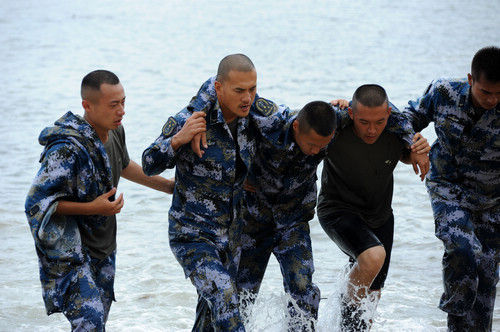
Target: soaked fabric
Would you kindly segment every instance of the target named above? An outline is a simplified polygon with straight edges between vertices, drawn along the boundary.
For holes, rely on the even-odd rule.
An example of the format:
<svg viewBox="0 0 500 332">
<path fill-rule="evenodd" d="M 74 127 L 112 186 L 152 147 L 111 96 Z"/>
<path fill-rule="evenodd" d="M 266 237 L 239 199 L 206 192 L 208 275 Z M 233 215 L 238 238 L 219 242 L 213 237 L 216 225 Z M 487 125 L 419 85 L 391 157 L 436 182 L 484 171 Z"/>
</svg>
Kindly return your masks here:
<svg viewBox="0 0 500 332">
<path fill-rule="evenodd" d="M 159 174 L 167 168 L 176 167 L 176 183 L 169 215 L 169 234 L 170 246 L 176 258 L 184 270 L 185 276 L 190 278 L 198 293 L 211 307 L 205 313 L 212 312 L 212 326 L 222 328 L 226 331 L 244 330 L 238 307 L 232 304 L 239 302 L 234 284 L 240 249 L 241 217 L 243 191 L 242 186 L 255 152 L 254 136 L 251 131 L 248 118 L 237 118 L 237 136 L 234 140 L 229 128 L 224 119 L 216 98 L 205 98 L 202 87 L 197 95 L 186 108 L 168 120 L 158 138 L 143 154 L 143 168 L 146 174 L 151 175 Z M 193 153 L 189 143 L 174 151 L 171 145 L 171 139 L 181 128 L 194 111 L 206 112 L 207 129 L 206 133 L 208 146 L 201 159 Z M 245 169 L 240 173 L 237 169 L 237 159 L 238 153 Z M 196 321 L 210 321 L 199 316 Z"/>
<path fill-rule="evenodd" d="M 87 249 L 92 257 L 103 259 L 109 256 L 112 252 L 116 250 L 116 244 L 117 226 L 116 215 L 107 216 L 107 222 L 97 226 L 92 234 L 86 234 L 86 236 L 83 240 L 83 244 Z M 104 145 L 111 166 L 112 176 L 112 187 L 118 187 L 122 169 L 128 166 L 130 160 L 125 141 L 125 134 L 123 126 L 119 126 L 117 129 L 108 131 L 108 139 Z M 112 200 L 116 199 L 112 196 Z"/>
<path fill-rule="evenodd" d="M 89 262 L 77 268 L 77 272 L 70 284 L 67 298 L 64 303 L 63 312 L 71 324 L 72 331 L 104 331 L 109 312 L 114 296 L 115 256 L 114 252 L 103 260 L 95 258 L 90 258 Z"/>
<path fill-rule="evenodd" d="M 238 284 L 241 291 L 257 293 L 271 253 L 278 259 L 283 277 L 285 290 L 295 300 L 305 316 L 316 320 L 320 296 L 319 288 L 311 281 L 314 270 L 308 223 L 313 217 L 316 204 L 316 168 L 326 155 L 326 149 L 313 156 L 306 156 L 294 141 L 292 124 L 296 117 L 296 113 L 289 110 L 286 106 L 273 104 L 257 97 L 249 112 L 250 123 L 257 135 L 257 152 L 247 180 L 257 189 L 256 193 L 245 192 L 244 223 L 241 242 L 242 254 L 238 275 Z M 407 119 L 395 110 L 389 120 L 388 131 L 393 131 L 410 143 L 414 133 Z M 200 105 L 215 100 L 214 77 L 204 83 L 198 95 L 191 103 Z M 344 127 L 352 123 L 347 112 L 335 108 L 338 128 Z"/>
<path fill-rule="evenodd" d="M 355 134 L 352 125 L 338 131 L 335 139 L 328 148 L 328 156 L 323 165 L 321 188 L 318 206 L 318 215 L 323 216 L 343 212 L 354 212 L 361 215 L 366 224 L 373 228 L 381 227 L 392 213 L 393 182 L 393 172 L 405 150 L 403 142 L 395 135 L 385 131 L 380 136 L 374 144 L 367 144 Z"/>
<path fill-rule="evenodd" d="M 489 110 L 484 110 L 479 117 L 472 104 L 470 86 L 466 80 L 439 79 L 431 83 L 422 97 L 415 101 L 410 101 L 405 113 L 411 120 L 416 130 L 424 128 L 433 121 L 438 140 L 433 143 L 430 153 L 431 168 L 426 183 L 431 200 L 435 220 L 436 236 L 444 243 L 443 270 L 444 292 L 438 306 L 448 314 L 448 328 L 453 331 L 466 330 L 491 330 L 496 288 L 498 282 L 500 253 L 500 104 Z"/>
<path fill-rule="evenodd" d="M 71 294 L 70 286 L 78 277 L 79 270 L 82 266 L 90 264 L 88 255 L 82 241 L 83 234 L 91 234 L 108 219 L 103 216 L 62 216 L 54 214 L 59 200 L 62 199 L 88 203 L 111 189 L 111 171 L 109 161 L 102 143 L 94 130 L 83 118 L 69 112 L 55 122 L 54 126 L 45 128 L 40 134 L 39 141 L 45 148 L 40 158 L 41 165 L 28 194 L 25 205 L 25 209 L 39 260 L 40 276 L 43 297 L 48 314 L 63 311 L 67 304 L 66 301 Z"/>
<path fill-rule="evenodd" d="M 500 225 L 496 221 L 500 220 L 500 208 L 496 207 L 478 213 L 462 207 L 458 203 L 437 197 L 433 197 L 432 206 L 436 222 L 436 236 L 443 242 L 445 249 L 443 261 L 444 292 L 438 306 L 444 311 L 454 316 L 462 317 L 465 319 L 448 319 L 453 325 L 448 327 L 457 331 L 463 330 L 487 331 L 491 329 L 496 291 L 499 275 L 498 266 L 499 256 L 498 249 L 500 238 Z"/>
<path fill-rule="evenodd" d="M 349 258 L 350 264 L 353 265 L 360 254 L 364 251 L 375 246 L 383 246 L 386 254 L 383 266 L 376 277 L 373 281 L 370 287 L 371 290 L 379 290 L 384 287 L 385 281 L 387 277 L 391 256 L 393 242 L 394 226 L 394 218 L 392 214 L 384 221 L 383 226 L 376 228 L 369 227 L 363 219 L 357 214 L 349 212 L 340 212 L 329 215 L 320 215 L 319 220 L 322 227 L 329 236 Z"/>
</svg>

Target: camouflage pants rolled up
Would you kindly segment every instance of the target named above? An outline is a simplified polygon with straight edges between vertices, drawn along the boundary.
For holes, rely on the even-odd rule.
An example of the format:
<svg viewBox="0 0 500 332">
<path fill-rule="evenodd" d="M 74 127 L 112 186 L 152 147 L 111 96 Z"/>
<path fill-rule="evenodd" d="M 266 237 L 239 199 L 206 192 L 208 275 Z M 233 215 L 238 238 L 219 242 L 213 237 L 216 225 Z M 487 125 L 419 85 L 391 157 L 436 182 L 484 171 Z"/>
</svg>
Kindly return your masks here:
<svg viewBox="0 0 500 332">
<path fill-rule="evenodd" d="M 319 288 L 312 281 L 314 268 L 309 228 L 308 222 L 298 223 L 292 227 L 276 230 L 274 224 L 250 222 L 245 224 L 242 236 L 242 251 L 238 273 L 238 286 L 241 291 L 247 291 L 254 294 L 258 293 L 271 253 L 275 255 L 280 265 L 285 290 L 296 302 L 305 317 L 317 319 L 320 296 Z M 296 315 L 294 308 L 290 307 L 292 317 Z"/>
<path fill-rule="evenodd" d="M 71 324 L 72 331 L 104 331 L 111 304 L 114 299 L 115 256 L 115 253 L 102 260 L 91 258 L 90 263 L 86 263 L 79 267 L 74 279 L 68 289 L 63 312 Z"/>
<path fill-rule="evenodd" d="M 436 236 L 443 241 L 445 249 L 443 260 L 443 270 L 444 292 L 441 298 L 439 306 L 442 310 L 448 313 L 448 327 L 450 331 L 491 331 L 494 305 L 496 293 L 496 287 L 499 277 L 498 264 L 500 260 L 500 211 L 498 207 L 481 211 L 474 211 L 461 207 L 458 203 L 444 199 L 436 195 L 431 195 L 433 212 L 434 211 Z"/>
</svg>

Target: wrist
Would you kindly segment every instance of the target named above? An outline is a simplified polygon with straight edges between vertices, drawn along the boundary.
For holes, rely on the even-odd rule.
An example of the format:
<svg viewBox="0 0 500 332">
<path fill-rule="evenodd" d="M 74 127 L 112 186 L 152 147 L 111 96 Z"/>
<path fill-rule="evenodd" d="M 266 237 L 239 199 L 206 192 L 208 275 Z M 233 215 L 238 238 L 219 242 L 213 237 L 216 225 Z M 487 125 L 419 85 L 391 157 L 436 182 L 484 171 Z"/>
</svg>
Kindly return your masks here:
<svg viewBox="0 0 500 332">
<path fill-rule="evenodd" d="M 171 140 L 171 146 L 175 152 L 182 144 L 180 141 L 178 134 L 177 134 L 173 136 Z"/>
</svg>

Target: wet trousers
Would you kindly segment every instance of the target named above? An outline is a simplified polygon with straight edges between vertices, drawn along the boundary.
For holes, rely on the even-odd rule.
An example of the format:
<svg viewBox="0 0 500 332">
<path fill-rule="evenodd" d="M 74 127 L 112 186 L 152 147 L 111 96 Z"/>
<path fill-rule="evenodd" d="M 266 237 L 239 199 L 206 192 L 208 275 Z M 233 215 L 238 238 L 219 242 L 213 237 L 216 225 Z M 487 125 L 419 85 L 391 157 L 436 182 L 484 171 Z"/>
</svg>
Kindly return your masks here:
<svg viewBox="0 0 500 332">
<path fill-rule="evenodd" d="M 117 252 L 113 252 L 110 256 L 101 260 L 96 258 L 92 258 L 87 262 L 77 268 L 78 270 L 67 291 L 64 303 L 63 313 L 70 322 L 72 331 L 105 331 L 105 325 L 114 296 L 115 258 Z"/>
<path fill-rule="evenodd" d="M 439 303 L 439 307 L 448 314 L 448 331 L 491 331 L 496 289 L 499 277 L 500 245 L 500 207 L 495 207 L 484 210 L 473 210 L 462 207 L 456 202 L 447 200 L 437 195 L 431 195 L 431 200 L 435 221 L 435 234 L 443 242 L 445 251 L 442 262 L 443 266 L 443 272 L 444 292 Z"/>
</svg>

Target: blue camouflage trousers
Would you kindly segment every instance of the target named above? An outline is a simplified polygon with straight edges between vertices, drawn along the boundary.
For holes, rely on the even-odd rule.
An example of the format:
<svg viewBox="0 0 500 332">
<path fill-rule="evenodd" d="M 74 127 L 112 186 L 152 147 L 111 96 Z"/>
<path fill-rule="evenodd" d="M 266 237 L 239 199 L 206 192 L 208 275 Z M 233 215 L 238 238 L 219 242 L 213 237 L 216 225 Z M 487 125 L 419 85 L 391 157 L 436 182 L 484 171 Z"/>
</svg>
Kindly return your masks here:
<svg viewBox="0 0 500 332">
<path fill-rule="evenodd" d="M 289 227 L 277 228 L 275 223 L 258 221 L 246 215 L 242 235 L 242 250 L 238 273 L 238 287 L 240 291 L 256 295 L 259 290 L 271 253 L 275 255 L 280 265 L 285 292 L 293 298 L 302 312 L 301 314 L 310 319 L 317 319 L 320 296 L 320 290 L 312 281 L 314 268 L 309 226 L 308 222 L 298 222 Z M 289 305 L 291 317 L 296 315 L 294 307 Z"/>
<path fill-rule="evenodd" d="M 239 258 L 239 248 L 233 250 L 227 241 L 218 244 L 201 241 L 194 243 L 171 241 L 170 245 L 176 257 L 183 267 L 192 261 L 196 261 L 196 266 L 189 272 L 189 277 L 198 294 L 198 302 L 196 310 L 196 319 L 192 331 L 245 331 L 239 309 L 239 299 L 236 284 L 236 271 Z"/>
<path fill-rule="evenodd" d="M 445 251 L 442 262 L 443 266 L 444 292 L 441 298 L 439 306 L 442 310 L 448 313 L 448 327 L 450 331 L 491 331 L 494 305 L 496 293 L 496 285 L 499 279 L 500 243 L 500 210 L 498 206 L 486 210 L 474 211 L 460 206 L 458 202 L 451 201 L 431 193 L 431 200 L 435 221 L 435 234 L 443 242 Z"/>
<path fill-rule="evenodd" d="M 111 255 L 104 259 L 91 258 L 85 263 L 77 268 L 77 272 L 66 293 L 63 312 L 66 317 L 70 322 L 72 331 L 105 331 L 105 325 L 114 296 L 115 258 L 117 252 L 113 252 Z"/>
</svg>

